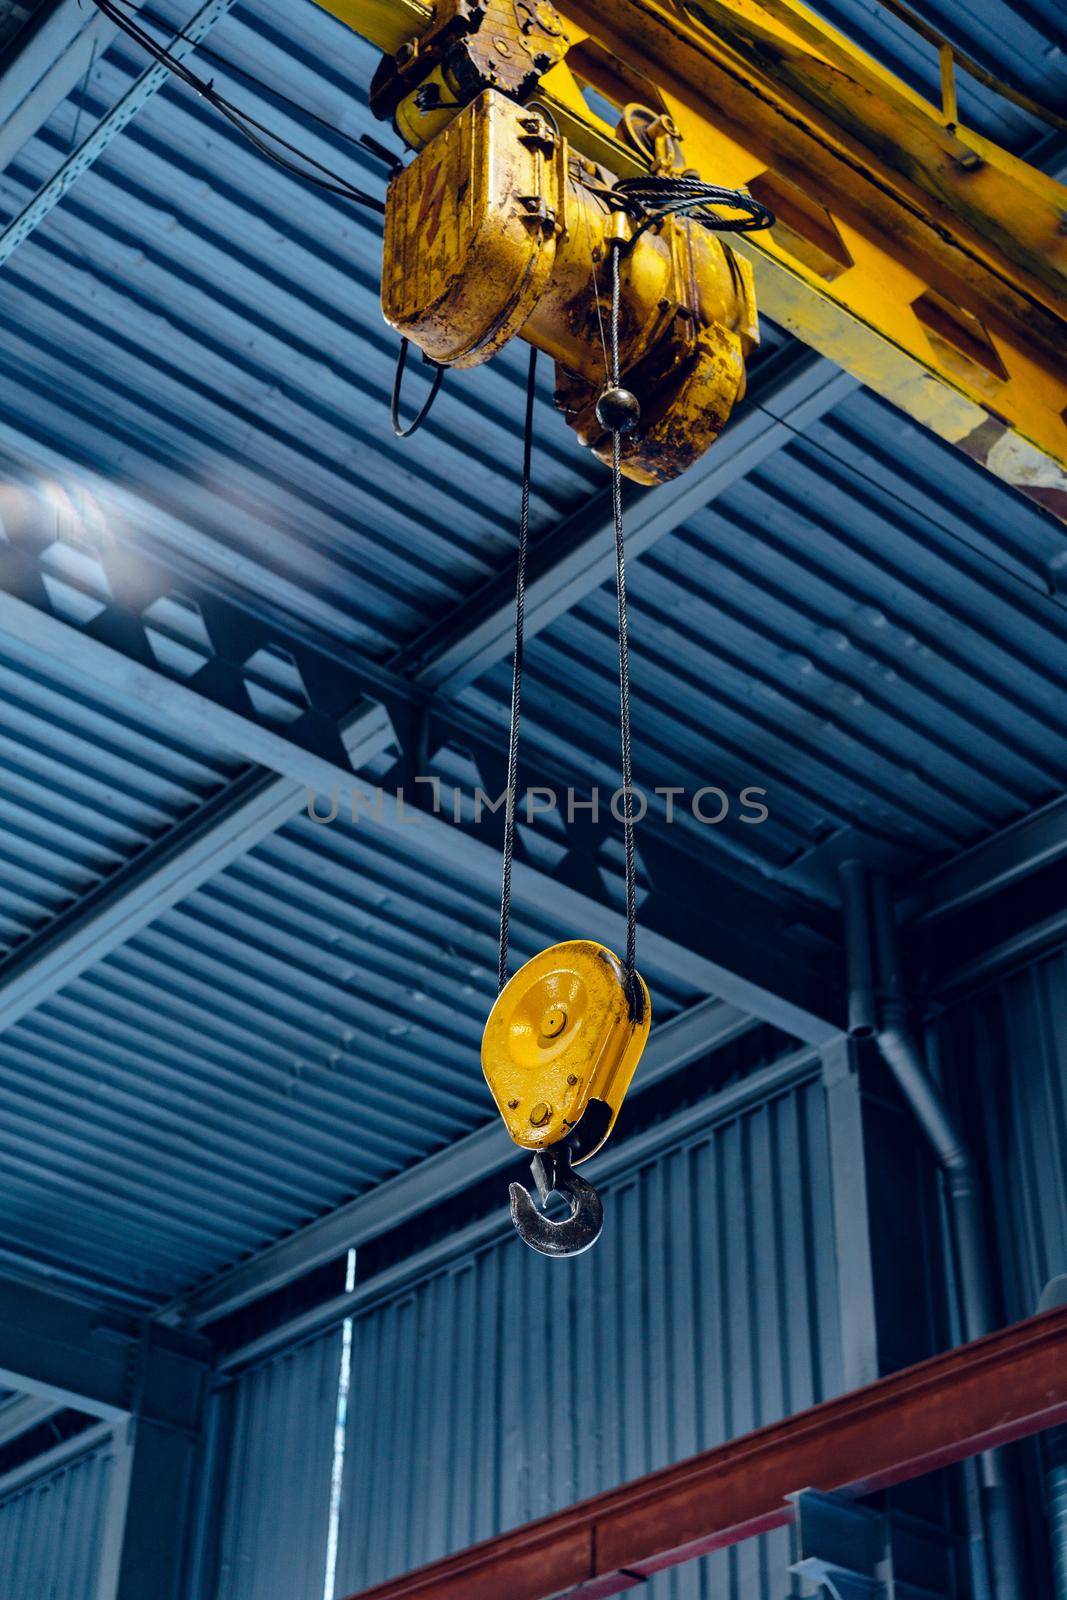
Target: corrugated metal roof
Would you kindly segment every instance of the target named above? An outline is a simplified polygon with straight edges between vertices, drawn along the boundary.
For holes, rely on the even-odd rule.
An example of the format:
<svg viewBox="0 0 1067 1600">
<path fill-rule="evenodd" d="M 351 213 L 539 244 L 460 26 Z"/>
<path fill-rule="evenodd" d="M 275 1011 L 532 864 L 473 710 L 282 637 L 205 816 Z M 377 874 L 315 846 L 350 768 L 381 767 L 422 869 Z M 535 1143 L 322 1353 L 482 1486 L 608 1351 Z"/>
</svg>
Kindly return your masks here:
<svg viewBox="0 0 1067 1600">
<path fill-rule="evenodd" d="M 112 536 L 133 561 L 141 545 L 285 624 L 391 656 L 508 562 L 515 546 L 523 349 L 510 348 L 487 368 L 450 376 L 427 428 L 403 446 L 388 432 L 387 405 L 396 347 L 378 312 L 379 222 L 270 168 L 183 89 L 165 88 L 5 267 L 0 302 L 1 450 L 46 481 L 116 483 L 141 498 L 100 502 Z M 451 867 L 350 832 L 295 823 L 0 1039 L 2 1242 L 151 1301 L 173 1293 L 425 1154 L 486 1117 L 476 1046 L 492 985 L 496 901 Z M 643 782 L 766 784 L 771 821 L 716 830 L 715 843 L 775 873 L 842 826 L 888 842 L 904 863 L 956 848 L 1063 787 L 1067 753 L 1050 708 L 1065 666 L 1056 609 L 1039 588 L 1060 547 L 1041 515 L 871 398 L 859 395 L 634 566 L 632 578 L 639 776 Z M 149 721 L 88 697 L 76 683 L 36 675 L 0 644 L 0 757 L 9 772 L 0 804 L 0 939 L 12 946 L 236 774 L 225 752 L 189 749 Z M 212 59 L 211 70 L 240 102 L 373 189 L 385 176 L 366 153 L 294 112 L 285 95 L 352 136 L 373 129 L 365 94 L 375 55 L 313 4 L 258 0 L 227 17 L 210 42 L 241 75 Z M 531 645 L 526 728 L 579 772 L 616 786 L 612 598 L 605 589 Z M 0 180 L 0 209 L 15 212 L 144 65 L 125 45 L 109 51 Z M 546 362 L 538 408 L 534 531 L 545 530 L 606 480 L 552 410 Z M 560 936 L 544 909 L 516 906 L 517 956 Z M 468 691 L 467 702 L 502 726 L 506 670 Z M 660 1018 L 692 999 L 666 971 L 650 972 Z M 1004 50 L 1020 48 L 1022 16 L 1004 31 Z"/>
<path fill-rule="evenodd" d="M 739 807 L 715 832 L 715 843 L 780 871 L 833 832 L 848 829 L 890 848 L 901 866 L 958 850 L 1061 792 L 1067 780 L 1067 738 L 1056 710 L 1067 668 L 1063 602 L 1049 591 L 1062 558 L 1063 536 L 1042 513 L 877 399 L 860 391 L 633 565 L 630 574 L 636 778 L 639 786 L 718 784 L 734 798 L 746 784 L 764 786 L 771 818 L 760 826 L 741 823 Z M 617 674 L 613 592 L 607 586 L 528 646 L 525 736 L 561 758 L 573 728 L 571 758 L 610 782 L 617 769 Z M 502 666 L 462 695 L 467 708 L 505 725 L 511 678 Z"/>
<path fill-rule="evenodd" d="M 910 9 L 993 75 L 1060 115 L 1067 92 L 1067 45 L 1062 6 L 1055 0 L 982 0 L 982 4 L 968 4 L 963 0 L 915 0 Z M 937 47 L 921 37 L 878 0 L 813 0 L 813 8 L 924 95 L 931 103 L 940 104 L 940 71 Z M 1006 147 L 1021 153 L 1036 144 L 1048 131 L 1047 125 L 957 69 L 957 86 L 962 121 Z"/>
<path fill-rule="evenodd" d="M 220 752 L 199 751 L 174 738 L 157 722 L 128 715 L 120 705 L 86 693 L 73 676 L 58 672 L 44 676 L 29 665 L 9 642 L 0 641 L 0 930 L 0 952 L 7 953 L 21 941 L 220 789 L 240 768 Z"/>
<path fill-rule="evenodd" d="M 513 548 L 520 454 L 518 434 L 526 356 L 516 345 L 486 368 L 451 376 L 425 430 L 405 445 L 392 438 L 387 413 L 398 343 L 377 310 L 381 224 L 377 216 L 313 189 L 263 160 L 227 125 L 182 88 L 165 88 L 5 268 L 0 337 L 8 425 L 144 494 L 197 529 L 196 555 L 204 569 L 230 576 L 241 559 L 266 570 L 256 588 L 282 578 L 290 606 L 329 631 L 376 653 L 404 643 L 487 577 Z M 351 133 L 382 129 L 369 114 L 365 97 L 376 54 L 313 4 L 240 8 L 211 35 L 228 60 Z M 88 90 L 72 96 L 2 178 L 0 200 L 8 211 L 22 205 L 65 155 L 74 131 L 118 98 L 142 63 L 124 47 L 110 52 Z M 543 362 L 539 416 L 541 466 L 533 506 L 534 526 L 550 525 L 599 479 L 599 469 L 572 439 L 551 405 L 550 367 Z M 364 151 L 322 134 L 211 61 L 218 87 L 375 193 L 384 193 L 385 171 Z M 408 391 L 416 396 L 423 379 L 414 365 Z"/>
<path fill-rule="evenodd" d="M 480 1069 L 479 1037 L 495 992 L 497 899 L 477 891 L 447 863 L 430 864 L 416 846 L 384 846 L 370 822 L 321 827 L 304 818 L 270 840 L 0 1037 L 0 1167 L 4 1171 L 0 1243 L 116 1287 L 127 1285 L 147 1301 L 167 1298 L 490 1120 L 491 1110 Z M 551 911 L 516 900 L 512 959 L 523 960 L 566 931 L 551 925 Z M 697 998 L 664 972 L 647 972 L 660 1021 Z"/>
</svg>

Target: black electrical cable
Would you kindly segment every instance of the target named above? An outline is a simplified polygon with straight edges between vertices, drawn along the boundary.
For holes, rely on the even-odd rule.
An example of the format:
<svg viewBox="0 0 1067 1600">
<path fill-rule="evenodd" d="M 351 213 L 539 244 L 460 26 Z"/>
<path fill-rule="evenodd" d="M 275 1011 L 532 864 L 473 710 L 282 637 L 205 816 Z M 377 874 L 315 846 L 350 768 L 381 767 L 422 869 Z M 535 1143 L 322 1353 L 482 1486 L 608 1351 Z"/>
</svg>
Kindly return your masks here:
<svg viewBox="0 0 1067 1600">
<path fill-rule="evenodd" d="M 276 84 L 268 83 L 247 68 L 220 52 L 203 39 L 195 45 L 197 58 L 214 63 L 227 75 L 246 83 L 265 97 L 294 113 L 297 118 L 322 128 L 330 138 L 354 147 L 361 147 L 385 163 L 391 172 L 401 168 L 403 163 L 397 154 L 366 133 L 354 134 L 331 122 L 308 105 L 287 94 Z M 158 30 L 166 29 L 167 24 L 145 6 L 137 11 L 137 23 L 150 23 Z M 188 34 L 171 32 L 171 38 L 188 39 Z M 122 0 L 128 7 L 130 0 Z"/>
<path fill-rule="evenodd" d="M 502 878 L 498 962 L 498 987 L 501 991 L 507 983 L 509 948 L 512 868 L 514 848 L 517 777 L 524 647 L 525 602 L 537 355 L 536 347 L 531 346 L 526 391 L 520 519 L 516 579 L 515 628 Z"/>
<path fill-rule="evenodd" d="M 394 433 L 398 438 L 408 438 L 420 428 L 429 414 L 441 386 L 446 368 L 441 364 L 428 362 L 434 369 L 434 376 L 426 398 L 414 419 L 407 425 L 402 424 L 400 418 L 400 407 L 402 383 L 411 341 L 402 336 L 396 367 L 390 407 L 391 420 Z"/>
<path fill-rule="evenodd" d="M 622 202 L 620 208 L 639 223 L 626 248 L 630 248 L 643 232 L 673 214 L 686 214 L 712 231 L 749 232 L 763 230 L 774 225 L 776 218 L 768 208 L 745 191 L 727 188 L 707 183 L 691 174 L 667 175 L 648 174 L 619 180 L 610 192 Z"/>
<path fill-rule="evenodd" d="M 626 920 L 627 940 L 625 962 L 631 1015 L 636 1018 L 640 1010 L 636 969 L 637 902 L 636 895 L 636 862 L 634 832 L 629 666 L 628 615 L 626 593 L 625 558 L 622 505 L 621 431 L 616 427 L 612 432 L 612 499 L 615 540 L 618 622 L 621 755 L 624 802 L 624 829 Z M 610 353 L 610 384 L 616 391 L 620 385 L 619 331 L 620 327 L 620 264 L 621 246 L 616 242 L 612 249 Z"/>
<path fill-rule="evenodd" d="M 228 121 L 262 154 L 292 174 L 330 193 L 383 214 L 385 209 L 383 201 L 364 192 L 320 161 L 232 103 L 214 87 L 213 83 L 195 73 L 149 32 L 115 0 L 92 0 L 99 11 L 158 64 L 191 89 Z M 188 41 L 188 36 L 179 31 L 172 38 Z"/>
</svg>

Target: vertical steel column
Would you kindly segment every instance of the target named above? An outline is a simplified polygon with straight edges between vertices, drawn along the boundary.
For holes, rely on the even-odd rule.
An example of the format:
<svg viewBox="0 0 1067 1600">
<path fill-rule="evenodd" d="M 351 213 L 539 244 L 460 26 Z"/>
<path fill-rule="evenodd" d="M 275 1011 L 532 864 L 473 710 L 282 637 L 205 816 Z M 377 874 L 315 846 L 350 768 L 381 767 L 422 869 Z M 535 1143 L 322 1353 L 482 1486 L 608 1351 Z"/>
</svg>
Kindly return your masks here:
<svg viewBox="0 0 1067 1600">
<path fill-rule="evenodd" d="M 875 1283 L 862 1096 L 856 1045 L 844 1034 L 820 1050 L 823 1088 L 826 1097 L 843 1366 L 842 1374 L 845 1388 L 851 1390 L 875 1381 L 880 1375 L 875 1298 Z"/>
<path fill-rule="evenodd" d="M 209 1364 L 208 1341 L 151 1325 L 146 1326 L 138 1352 L 130 1415 L 115 1427 L 109 1497 L 95 1600 L 182 1600 L 189 1558 L 195 1483 Z"/>
<path fill-rule="evenodd" d="M 1042 1442 L 1046 1461 L 1046 1490 L 1050 1545 L 1055 1600 L 1067 1600 L 1067 1427 L 1060 1427 L 1047 1434 Z M 1052 1279 L 1042 1292 L 1037 1309 L 1042 1312 L 1067 1305 L 1067 1274 Z"/>
</svg>

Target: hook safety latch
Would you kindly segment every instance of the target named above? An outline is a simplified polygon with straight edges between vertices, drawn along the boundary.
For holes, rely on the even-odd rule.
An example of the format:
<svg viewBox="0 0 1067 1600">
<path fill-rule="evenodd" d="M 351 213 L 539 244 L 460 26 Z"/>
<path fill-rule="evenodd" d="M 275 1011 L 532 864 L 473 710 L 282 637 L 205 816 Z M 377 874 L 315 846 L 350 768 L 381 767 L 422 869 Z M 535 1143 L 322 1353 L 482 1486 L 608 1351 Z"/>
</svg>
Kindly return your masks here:
<svg viewBox="0 0 1067 1600">
<path fill-rule="evenodd" d="M 572 1150 L 566 1142 L 538 1152 L 530 1165 L 543 1207 L 553 1193 L 559 1194 L 570 1205 L 570 1216 L 561 1221 L 556 1221 L 537 1208 L 528 1191 L 517 1182 L 510 1185 L 511 1216 L 516 1230 L 525 1243 L 542 1254 L 554 1257 L 573 1257 L 591 1248 L 601 1233 L 604 1220 L 603 1206 L 599 1195 L 592 1185 L 572 1170 Z"/>
</svg>

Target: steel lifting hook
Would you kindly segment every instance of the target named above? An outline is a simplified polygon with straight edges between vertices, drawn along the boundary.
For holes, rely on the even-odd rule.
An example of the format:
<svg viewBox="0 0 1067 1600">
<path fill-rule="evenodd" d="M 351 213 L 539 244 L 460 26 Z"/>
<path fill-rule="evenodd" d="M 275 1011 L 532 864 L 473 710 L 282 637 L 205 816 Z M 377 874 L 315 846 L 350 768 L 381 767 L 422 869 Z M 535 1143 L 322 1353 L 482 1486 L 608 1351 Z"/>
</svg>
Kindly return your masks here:
<svg viewBox="0 0 1067 1600">
<path fill-rule="evenodd" d="M 592 1185 L 572 1170 L 570 1146 L 562 1144 L 538 1153 L 530 1165 L 543 1207 L 553 1193 L 558 1193 L 569 1203 L 571 1210 L 568 1219 L 557 1222 L 536 1207 L 528 1191 L 518 1182 L 510 1184 L 511 1215 L 516 1230 L 525 1243 L 542 1254 L 554 1257 L 573 1257 L 591 1248 L 601 1233 L 604 1220 L 603 1206 L 599 1195 Z"/>
</svg>

